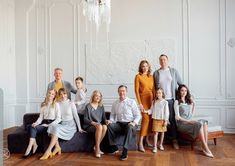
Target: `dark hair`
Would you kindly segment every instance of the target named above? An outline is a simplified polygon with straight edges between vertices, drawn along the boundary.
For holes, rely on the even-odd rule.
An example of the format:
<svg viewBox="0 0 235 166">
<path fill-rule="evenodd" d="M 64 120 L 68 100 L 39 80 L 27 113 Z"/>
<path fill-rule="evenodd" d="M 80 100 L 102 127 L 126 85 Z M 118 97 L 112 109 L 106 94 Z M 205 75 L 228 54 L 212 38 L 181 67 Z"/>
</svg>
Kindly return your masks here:
<svg viewBox="0 0 235 166">
<path fill-rule="evenodd" d="M 159 56 L 159 60 L 162 56 L 163 58 L 165 56 L 168 60 L 168 56 L 164 54 L 162 54 Z"/>
<path fill-rule="evenodd" d="M 83 82 L 83 78 L 82 77 L 78 77 L 74 80 L 76 81 L 81 80 L 79 81 Z"/>
<path fill-rule="evenodd" d="M 59 96 L 62 92 L 67 94 L 68 96 L 68 92 L 65 88 L 61 88 L 58 90 L 58 94 Z"/>
<path fill-rule="evenodd" d="M 146 63 L 148 64 L 149 68 L 149 69 L 147 73 L 148 77 L 150 75 L 151 71 L 151 67 L 148 61 L 146 60 L 142 60 L 139 65 L 138 73 L 139 72 L 141 74 L 143 74 L 142 67 L 143 64 Z"/>
<path fill-rule="evenodd" d="M 118 91 L 121 87 L 122 89 L 124 86 L 127 91 L 127 86 L 125 85 L 121 85 L 118 87 Z"/>
<path fill-rule="evenodd" d="M 176 95 L 176 100 L 178 100 L 179 104 L 184 102 L 182 100 L 181 98 L 180 91 L 182 88 L 186 88 L 187 90 L 187 95 L 185 97 L 185 102 L 188 104 L 192 104 L 193 103 L 190 92 L 187 86 L 183 84 L 181 84 L 178 88 Z"/>
</svg>

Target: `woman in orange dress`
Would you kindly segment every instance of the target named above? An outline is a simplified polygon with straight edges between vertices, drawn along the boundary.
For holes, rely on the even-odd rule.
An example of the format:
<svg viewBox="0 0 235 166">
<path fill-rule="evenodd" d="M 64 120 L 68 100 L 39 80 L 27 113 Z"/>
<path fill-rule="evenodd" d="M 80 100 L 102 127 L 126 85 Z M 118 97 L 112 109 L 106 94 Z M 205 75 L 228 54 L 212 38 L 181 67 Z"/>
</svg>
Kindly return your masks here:
<svg viewBox="0 0 235 166">
<path fill-rule="evenodd" d="M 151 107 L 152 102 L 154 94 L 154 80 L 152 75 L 151 74 L 151 67 L 147 60 L 142 60 L 139 65 L 139 72 L 136 76 L 135 79 L 135 92 L 136 96 L 142 116 L 141 128 L 140 132 L 139 147 L 139 151 L 144 152 L 145 152 L 145 150 L 143 144 L 143 140 L 145 136 L 147 136 L 146 141 L 147 145 L 151 145 L 148 140 L 148 136 L 151 132 L 151 117 L 148 113 L 148 111 Z"/>
</svg>

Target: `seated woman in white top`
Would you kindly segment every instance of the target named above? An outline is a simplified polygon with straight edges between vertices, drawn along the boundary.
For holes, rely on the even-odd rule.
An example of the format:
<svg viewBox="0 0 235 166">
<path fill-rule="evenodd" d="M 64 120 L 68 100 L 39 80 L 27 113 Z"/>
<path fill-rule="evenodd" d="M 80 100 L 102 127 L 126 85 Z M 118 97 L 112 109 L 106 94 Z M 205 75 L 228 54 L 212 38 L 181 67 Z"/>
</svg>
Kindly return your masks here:
<svg viewBox="0 0 235 166">
<path fill-rule="evenodd" d="M 177 99 L 174 104 L 175 116 L 177 128 L 178 131 L 190 135 L 193 139 L 197 138 L 198 136 L 202 143 L 202 150 L 205 155 L 213 158 L 213 155 L 209 148 L 207 144 L 207 133 L 208 135 L 207 127 L 208 123 L 204 120 L 198 121 L 192 120 L 192 116 L 194 111 L 194 103 L 191 97 L 191 95 L 187 87 L 187 86 L 183 84 L 179 86 L 177 93 L 176 99 Z"/>
<path fill-rule="evenodd" d="M 29 131 L 30 137 L 28 146 L 23 158 L 26 158 L 36 153 L 37 148 L 38 146 L 36 142 L 36 138 L 37 134 L 41 133 L 46 132 L 49 125 L 58 124 L 61 120 L 61 114 L 58 103 L 55 102 L 56 96 L 56 91 L 53 89 L 47 91 L 47 95 L 44 101 L 44 102 L 41 103 L 41 108 L 39 117 L 36 122 L 35 122 L 30 126 L 29 127 Z"/>
<path fill-rule="evenodd" d="M 82 77 L 77 77 L 75 80 L 76 87 L 77 89 L 77 93 L 76 93 L 74 102 L 76 106 L 77 110 L 78 113 L 83 115 L 85 110 L 86 102 L 86 91 L 87 91 L 85 87 L 84 88 L 83 79 Z"/>
<path fill-rule="evenodd" d="M 51 136 L 51 140 L 49 146 L 42 157 L 41 156 L 40 160 L 45 160 L 49 158 L 50 157 L 54 156 L 58 153 L 59 154 L 61 154 L 61 148 L 58 141 L 58 138 L 65 140 L 70 140 L 77 131 L 77 127 L 79 131 L 79 132 L 83 132 L 82 128 L 81 127 L 79 116 L 78 116 L 75 104 L 68 99 L 68 93 L 64 88 L 60 88 L 58 92 L 61 100 L 59 103 L 59 105 L 61 112 L 61 123 L 49 126 L 48 130 L 47 131 L 50 136 Z M 53 152 L 51 151 L 53 147 L 55 147 Z"/>
</svg>

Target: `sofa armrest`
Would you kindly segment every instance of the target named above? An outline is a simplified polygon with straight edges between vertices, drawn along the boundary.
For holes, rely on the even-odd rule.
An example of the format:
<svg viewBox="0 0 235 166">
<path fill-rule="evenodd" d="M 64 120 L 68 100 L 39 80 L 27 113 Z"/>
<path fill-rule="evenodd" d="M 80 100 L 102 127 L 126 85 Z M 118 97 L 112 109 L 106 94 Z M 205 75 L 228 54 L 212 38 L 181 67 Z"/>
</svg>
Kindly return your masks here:
<svg viewBox="0 0 235 166">
<path fill-rule="evenodd" d="M 105 112 L 106 119 L 109 120 L 110 118 L 110 112 Z"/>
<path fill-rule="evenodd" d="M 27 125 L 34 123 L 38 118 L 39 117 L 39 113 L 28 113 L 24 115 L 23 120 L 23 126 L 26 131 L 27 129 Z"/>
</svg>

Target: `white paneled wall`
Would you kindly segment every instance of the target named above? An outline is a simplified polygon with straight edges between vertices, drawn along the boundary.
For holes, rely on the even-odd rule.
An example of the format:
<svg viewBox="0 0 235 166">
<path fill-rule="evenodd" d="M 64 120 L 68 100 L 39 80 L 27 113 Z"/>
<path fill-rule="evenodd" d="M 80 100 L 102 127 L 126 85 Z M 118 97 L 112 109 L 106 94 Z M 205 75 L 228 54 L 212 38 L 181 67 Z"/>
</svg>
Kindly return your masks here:
<svg viewBox="0 0 235 166">
<path fill-rule="evenodd" d="M 0 60 L 0 78 L 1 76 L 0 87 L 2 89 L 4 93 L 4 104 L 3 109 L 4 111 L 1 118 L 3 119 L 3 126 L 4 128 L 12 126 L 16 125 L 15 124 L 15 109 L 16 87 L 16 70 L 15 61 L 16 63 L 15 56 L 15 15 L 14 8 L 15 10 L 14 0 L 1 0 L 0 5 Z M 0 123 L 2 123 L 2 119 L 1 121 Z"/>
<path fill-rule="evenodd" d="M 235 79 L 233 72 L 235 68 L 233 64 L 235 60 L 235 2 L 231 0 L 148 0 L 112 0 L 112 15 L 109 35 L 106 32 L 106 28 L 103 24 L 97 34 L 93 24 L 87 23 L 82 14 L 81 0 L 15 0 L 14 9 L 15 18 L 11 19 L 15 28 L 14 38 L 15 46 L 15 56 L 10 58 L 13 62 L 12 78 L 15 88 L 11 93 L 16 95 L 16 101 L 12 115 L 15 120 L 15 124 L 19 124 L 25 112 L 38 112 L 39 105 L 45 94 L 47 83 L 53 79 L 53 68 L 58 67 L 64 68 L 64 79 L 73 83 L 76 76 L 81 75 L 85 80 L 89 95 L 96 88 L 103 92 L 105 108 L 109 111 L 112 103 L 117 97 L 117 86 L 122 83 L 128 85 L 130 97 L 135 98 L 133 84 L 139 61 L 144 58 L 151 62 L 153 70 L 159 68 L 158 59 L 159 55 L 163 53 L 168 54 L 170 59 L 170 65 L 178 69 L 184 81 L 190 88 L 197 102 L 197 115 L 212 115 L 214 124 L 221 125 L 226 132 L 235 132 L 235 91 L 233 85 Z M 6 122 L 5 128 L 13 125 Z M 12 65 L 9 60 L 4 66 Z"/>
</svg>

